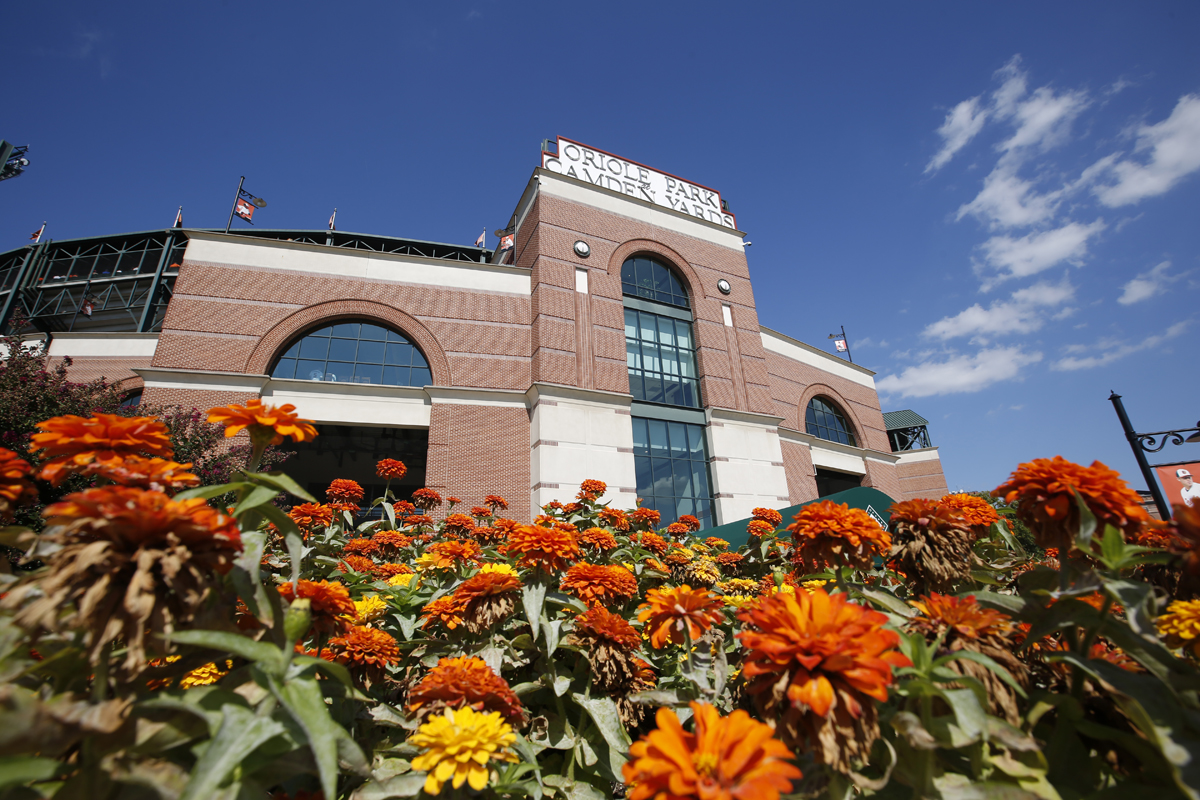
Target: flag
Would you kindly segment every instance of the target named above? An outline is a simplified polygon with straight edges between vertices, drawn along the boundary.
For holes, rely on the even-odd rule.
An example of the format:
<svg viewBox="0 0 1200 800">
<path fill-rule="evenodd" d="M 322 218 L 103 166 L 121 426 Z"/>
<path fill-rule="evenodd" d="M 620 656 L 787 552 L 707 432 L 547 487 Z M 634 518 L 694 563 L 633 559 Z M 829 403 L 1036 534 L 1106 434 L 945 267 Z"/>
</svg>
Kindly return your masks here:
<svg viewBox="0 0 1200 800">
<path fill-rule="evenodd" d="M 182 219 L 182 206 L 180 206 L 173 227 L 176 228 L 183 228 Z"/>
<path fill-rule="evenodd" d="M 330 231 L 335 231 L 335 221 L 337 209 L 335 208 L 329 219 L 328 223 L 328 227 Z"/>
<path fill-rule="evenodd" d="M 513 234 L 502 236 L 499 249 L 505 251 L 513 248 Z"/>
<path fill-rule="evenodd" d="M 46 222 L 43 222 L 43 225 L 37 230 L 31 234 L 30 238 L 33 242 L 38 243 L 44 231 L 46 226 Z"/>
<path fill-rule="evenodd" d="M 847 345 L 845 339 L 838 339 L 834 341 L 837 352 L 843 352 L 847 351 Z"/>
<path fill-rule="evenodd" d="M 480 247 L 484 246 L 486 234 L 486 229 L 480 234 L 480 235 L 475 242 L 475 247 Z"/>
<path fill-rule="evenodd" d="M 94 306 L 92 298 L 86 298 L 83 302 L 80 309 L 83 314 L 88 317 L 92 316 Z"/>
<path fill-rule="evenodd" d="M 243 199 L 239 198 L 236 203 L 235 208 L 235 214 L 241 218 L 252 224 L 252 218 L 255 208 L 251 203 Z"/>
</svg>

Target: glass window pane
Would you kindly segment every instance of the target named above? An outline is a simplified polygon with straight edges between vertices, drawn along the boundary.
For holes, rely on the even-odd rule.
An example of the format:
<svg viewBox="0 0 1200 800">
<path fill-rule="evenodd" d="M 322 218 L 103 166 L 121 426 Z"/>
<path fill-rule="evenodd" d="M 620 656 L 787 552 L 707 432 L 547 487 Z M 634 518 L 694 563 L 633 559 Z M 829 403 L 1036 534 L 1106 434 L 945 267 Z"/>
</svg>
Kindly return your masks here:
<svg viewBox="0 0 1200 800">
<path fill-rule="evenodd" d="M 409 386 L 423 387 L 428 385 L 432 385 L 432 380 L 430 370 L 423 368 L 419 368 L 414 366 L 411 371 Z"/>
<path fill-rule="evenodd" d="M 657 497 L 664 497 L 673 495 L 673 475 L 672 460 L 665 458 L 652 458 L 653 485 L 650 492 Z"/>
<path fill-rule="evenodd" d="M 691 462 L 683 460 L 675 460 L 673 464 L 675 495 L 681 497 L 686 496 L 691 497 L 693 492 L 691 479 L 692 473 Z"/>
<path fill-rule="evenodd" d="M 637 312 L 632 309 L 624 309 L 625 336 L 628 338 L 637 338 L 638 323 Z"/>
<path fill-rule="evenodd" d="M 635 455 L 649 455 L 649 438 L 647 429 L 646 420 L 641 418 L 632 418 L 632 425 L 634 448 Z"/>
<path fill-rule="evenodd" d="M 296 360 L 293 358 L 284 358 L 280 360 L 272 374 L 273 377 L 289 379 L 294 378 L 296 366 Z"/>
<path fill-rule="evenodd" d="M 648 314 L 641 314 L 639 321 L 640 324 L 638 338 L 647 342 L 655 342 L 657 339 L 657 333 L 654 315 Z"/>
<path fill-rule="evenodd" d="M 360 323 L 343 323 L 333 326 L 332 335 L 343 338 L 358 339 L 361 325 Z"/>
<path fill-rule="evenodd" d="M 640 373 L 630 372 L 629 376 L 630 392 L 635 400 L 646 400 L 644 379 Z"/>
<path fill-rule="evenodd" d="M 384 344 L 380 341 L 359 341 L 358 348 L 357 360 L 359 363 L 380 364 L 384 363 Z"/>
<path fill-rule="evenodd" d="M 378 364 L 366 364 L 360 363 L 355 366 L 354 379 L 355 383 L 382 384 L 382 378 L 383 366 Z"/>
<path fill-rule="evenodd" d="M 300 342 L 296 342 L 286 351 L 283 357 L 288 358 L 294 359 L 298 357 L 300 348 Z"/>
<path fill-rule="evenodd" d="M 354 374 L 354 364 L 346 362 L 338 362 L 330 361 L 327 365 L 325 376 L 325 381 L 347 382 L 351 382 Z"/>
<path fill-rule="evenodd" d="M 358 338 L 362 340 L 381 341 L 385 340 L 387 332 L 384 328 L 377 326 L 363 323 Z"/>
<path fill-rule="evenodd" d="M 627 340 L 627 367 L 632 370 L 639 370 L 643 368 L 642 363 L 640 347 L 636 341 Z"/>
<path fill-rule="evenodd" d="M 658 317 L 658 326 L 659 330 L 658 341 L 662 344 L 676 347 L 674 319 L 666 317 Z"/>
<path fill-rule="evenodd" d="M 408 367 L 384 366 L 382 381 L 384 385 L 399 386 L 404 386 L 409 385 L 409 377 L 410 371 Z"/>
<path fill-rule="evenodd" d="M 692 426 L 687 426 L 683 423 L 675 422 L 668 422 L 670 449 L 673 457 L 686 457 L 688 450 L 688 441 L 687 428 Z"/>
<path fill-rule="evenodd" d="M 669 270 L 665 267 L 657 263 L 651 262 L 653 266 L 654 287 L 657 292 L 665 292 L 670 293 L 672 288 L 671 283 L 671 276 Z"/>
<path fill-rule="evenodd" d="M 396 366 L 408 366 L 411 362 L 413 349 L 410 345 L 401 343 L 388 343 L 386 346 L 386 352 L 384 363 Z"/>
<path fill-rule="evenodd" d="M 683 405 L 684 399 L 680 382 L 677 378 L 666 377 L 663 381 L 664 391 L 664 403 L 671 405 Z"/>
<path fill-rule="evenodd" d="M 643 377 L 644 387 L 645 401 L 655 403 L 664 403 L 664 392 L 661 378 L 654 374 L 647 374 Z"/>
<path fill-rule="evenodd" d="M 324 380 L 325 365 L 325 361 L 310 361 L 302 360 L 298 362 L 296 369 L 296 378 L 304 380 Z"/>
<path fill-rule="evenodd" d="M 353 362 L 355 359 L 355 355 L 358 343 L 354 340 L 340 339 L 331 339 L 329 345 L 328 358 L 332 361 L 338 361 Z"/>
<path fill-rule="evenodd" d="M 634 264 L 634 260 L 627 260 L 622 264 L 621 275 L 622 284 L 635 284 L 636 280 Z"/>
<path fill-rule="evenodd" d="M 656 345 L 649 343 L 642 343 L 641 348 L 643 361 L 642 362 L 642 368 L 648 371 L 661 372 L 661 366 L 659 358 L 659 349 Z"/>
<path fill-rule="evenodd" d="M 679 347 L 690 350 L 693 349 L 691 338 L 691 328 L 690 324 L 680 320 L 675 320 L 675 328 L 677 343 Z"/>
<path fill-rule="evenodd" d="M 412 349 L 412 366 L 419 367 L 428 371 L 429 367 L 427 360 L 424 357 L 414 346 Z"/>
<path fill-rule="evenodd" d="M 635 469 L 638 495 L 642 496 L 648 493 L 652 483 L 651 459 L 647 457 L 635 457 Z"/>
<path fill-rule="evenodd" d="M 651 453 L 655 455 L 660 455 L 665 456 L 668 450 L 667 427 L 667 423 L 659 420 L 647 420 Z"/>
<path fill-rule="evenodd" d="M 323 338 L 307 337 L 300 344 L 300 357 L 307 358 L 324 360 L 327 356 L 329 343 L 330 340 Z"/>
</svg>

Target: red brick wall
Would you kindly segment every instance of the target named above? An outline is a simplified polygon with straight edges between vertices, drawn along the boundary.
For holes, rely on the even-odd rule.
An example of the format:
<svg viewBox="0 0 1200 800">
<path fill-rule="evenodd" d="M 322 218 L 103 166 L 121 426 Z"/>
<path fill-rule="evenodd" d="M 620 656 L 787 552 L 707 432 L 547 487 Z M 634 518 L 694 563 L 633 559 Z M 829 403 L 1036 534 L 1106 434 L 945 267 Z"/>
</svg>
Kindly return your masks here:
<svg viewBox="0 0 1200 800">
<path fill-rule="evenodd" d="M 816 499 L 818 494 L 815 478 L 815 472 L 811 457 L 811 452 L 807 446 L 784 440 L 781 444 L 789 496 L 789 505 L 794 505 Z"/>
<path fill-rule="evenodd" d="M 98 356 L 71 357 L 72 364 L 68 369 L 68 375 L 71 381 L 85 383 L 100 379 L 119 384 L 123 390 L 132 390 L 142 387 L 142 379 L 132 372 L 133 368 L 147 367 L 151 365 L 150 357 Z M 62 362 L 63 358 L 53 357 L 48 361 L 48 368 L 52 370 Z"/>
<path fill-rule="evenodd" d="M 904 500 L 925 498 L 930 499 L 938 499 L 949 492 L 940 459 L 896 465 L 896 470 Z"/>
<path fill-rule="evenodd" d="M 502 515 L 521 521 L 530 520 L 530 465 L 529 418 L 526 409 L 437 403 L 431 408 L 426 484 L 446 496 L 453 495 L 463 500 L 463 510 L 481 504 L 485 495 L 500 494 L 510 502 L 509 510 Z"/>
</svg>

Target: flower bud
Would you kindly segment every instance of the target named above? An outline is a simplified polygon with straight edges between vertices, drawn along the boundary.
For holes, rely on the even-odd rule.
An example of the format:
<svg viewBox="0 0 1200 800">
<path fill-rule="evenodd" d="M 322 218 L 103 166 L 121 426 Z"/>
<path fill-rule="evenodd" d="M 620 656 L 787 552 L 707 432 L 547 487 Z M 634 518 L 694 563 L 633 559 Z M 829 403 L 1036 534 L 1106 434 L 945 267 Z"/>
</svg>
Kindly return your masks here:
<svg viewBox="0 0 1200 800">
<path fill-rule="evenodd" d="M 285 635 L 289 644 L 293 644 L 305 636 L 309 629 L 312 621 L 311 600 L 307 598 L 298 598 L 293 600 L 285 614 L 284 623 Z"/>
</svg>

